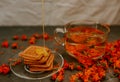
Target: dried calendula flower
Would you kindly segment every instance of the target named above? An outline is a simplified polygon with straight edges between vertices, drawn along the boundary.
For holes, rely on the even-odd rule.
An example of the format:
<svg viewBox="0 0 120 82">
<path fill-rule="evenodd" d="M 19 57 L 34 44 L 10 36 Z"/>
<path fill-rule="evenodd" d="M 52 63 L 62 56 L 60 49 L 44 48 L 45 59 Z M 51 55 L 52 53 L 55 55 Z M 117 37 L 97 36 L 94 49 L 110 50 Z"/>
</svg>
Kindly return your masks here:
<svg viewBox="0 0 120 82">
<path fill-rule="evenodd" d="M 48 56 L 48 53 L 45 48 L 40 48 L 42 49 L 36 49 L 36 53 L 39 55 Z"/>
</svg>

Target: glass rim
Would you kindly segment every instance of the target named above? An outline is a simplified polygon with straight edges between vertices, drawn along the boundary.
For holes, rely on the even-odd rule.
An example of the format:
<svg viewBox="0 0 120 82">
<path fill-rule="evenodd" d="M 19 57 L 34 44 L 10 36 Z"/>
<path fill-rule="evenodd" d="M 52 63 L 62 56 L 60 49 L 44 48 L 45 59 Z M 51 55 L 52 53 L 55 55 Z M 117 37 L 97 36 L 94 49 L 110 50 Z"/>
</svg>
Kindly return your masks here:
<svg viewBox="0 0 120 82">
<path fill-rule="evenodd" d="M 84 23 L 83 27 L 85 25 L 85 22 L 93 22 L 93 24 L 89 24 L 89 25 L 101 25 L 102 27 L 106 28 L 107 31 L 105 32 L 105 34 L 108 34 L 110 32 L 110 25 L 105 23 L 100 23 L 101 22 L 95 21 L 96 20 L 88 19 L 88 20 L 74 20 L 67 23 L 64 25 L 65 28 L 73 24 L 77 24 L 78 23 L 79 24 L 81 22 L 81 24 Z M 87 26 L 88 24 L 86 23 Z M 81 25 L 82 26 L 82 25 Z"/>
</svg>

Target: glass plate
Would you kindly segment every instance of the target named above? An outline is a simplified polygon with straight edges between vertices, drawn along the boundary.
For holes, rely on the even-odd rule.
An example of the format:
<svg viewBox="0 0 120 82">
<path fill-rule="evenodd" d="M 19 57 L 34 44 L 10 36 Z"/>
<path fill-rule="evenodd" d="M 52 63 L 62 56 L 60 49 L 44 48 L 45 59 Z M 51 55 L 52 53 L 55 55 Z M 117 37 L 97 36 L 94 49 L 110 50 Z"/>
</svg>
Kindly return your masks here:
<svg viewBox="0 0 120 82">
<path fill-rule="evenodd" d="M 26 71 L 24 63 L 22 62 L 19 64 L 14 66 L 12 65 L 13 63 L 11 60 L 10 64 L 10 68 L 13 73 L 17 76 L 21 78 L 33 80 L 38 80 L 46 78 L 51 76 L 56 73 L 62 68 L 63 64 L 64 61 L 62 56 L 60 55 L 62 54 L 57 53 L 59 52 L 53 51 L 51 52 L 53 53 L 55 58 L 54 59 L 53 64 L 56 65 L 60 66 L 50 71 L 42 72 L 35 73 L 31 73 L 27 71 Z M 14 56 L 14 58 L 18 58 L 18 54 Z"/>
</svg>

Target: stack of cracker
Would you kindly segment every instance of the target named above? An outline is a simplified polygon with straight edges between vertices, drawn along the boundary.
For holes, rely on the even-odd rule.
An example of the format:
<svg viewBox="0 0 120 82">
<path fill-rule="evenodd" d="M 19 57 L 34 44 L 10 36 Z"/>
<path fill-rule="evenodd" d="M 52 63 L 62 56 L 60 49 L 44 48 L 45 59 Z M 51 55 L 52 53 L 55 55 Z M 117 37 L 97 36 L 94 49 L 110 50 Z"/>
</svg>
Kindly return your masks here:
<svg viewBox="0 0 120 82">
<path fill-rule="evenodd" d="M 48 71 L 53 69 L 53 64 L 54 56 L 50 50 L 51 49 L 49 49 L 45 47 L 37 46 L 32 46 L 34 45 L 30 46 L 24 50 L 24 51 L 19 54 L 19 56 L 23 58 L 24 62 L 24 64 L 28 65 L 29 66 L 29 70 L 32 72 L 43 71 Z"/>
</svg>

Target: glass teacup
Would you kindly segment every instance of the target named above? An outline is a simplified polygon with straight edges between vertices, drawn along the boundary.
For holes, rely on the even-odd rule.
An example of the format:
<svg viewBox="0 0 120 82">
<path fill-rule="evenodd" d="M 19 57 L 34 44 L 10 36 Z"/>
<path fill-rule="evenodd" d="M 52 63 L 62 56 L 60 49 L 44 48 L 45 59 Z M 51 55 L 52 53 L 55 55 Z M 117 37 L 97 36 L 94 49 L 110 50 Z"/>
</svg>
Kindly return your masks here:
<svg viewBox="0 0 120 82">
<path fill-rule="evenodd" d="M 109 26 L 105 25 L 106 24 L 101 24 L 95 21 L 91 20 L 86 20 L 82 21 L 78 20 L 79 21 L 73 21 L 68 23 L 63 27 L 65 28 L 56 28 L 55 31 L 55 39 L 56 41 L 64 46 L 67 53 L 71 56 L 77 59 L 96 59 L 100 58 L 104 55 L 105 51 L 105 45 L 107 41 L 108 35 L 110 31 L 110 30 Z M 61 36 L 62 35 L 64 36 Z"/>
</svg>

